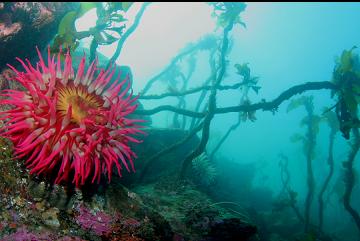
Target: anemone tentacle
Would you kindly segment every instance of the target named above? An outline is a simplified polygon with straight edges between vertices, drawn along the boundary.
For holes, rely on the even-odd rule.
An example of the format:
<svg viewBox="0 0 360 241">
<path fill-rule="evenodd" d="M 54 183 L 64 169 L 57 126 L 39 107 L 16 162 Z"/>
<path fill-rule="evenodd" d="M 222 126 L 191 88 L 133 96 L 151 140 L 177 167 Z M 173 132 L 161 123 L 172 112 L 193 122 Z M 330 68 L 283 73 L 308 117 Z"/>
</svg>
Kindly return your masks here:
<svg viewBox="0 0 360 241">
<path fill-rule="evenodd" d="M 4 121 L 4 125 L 0 130 L 0 136 L 8 138 L 14 143 L 15 158 L 25 158 L 25 164 L 32 174 L 56 174 L 55 184 L 72 181 L 78 188 L 88 181 L 99 183 L 101 174 L 106 174 L 110 182 L 112 174 L 112 167 L 116 167 L 120 177 L 123 165 L 127 171 L 135 170 L 133 160 L 136 156 L 129 146 L 130 142 L 137 143 L 141 142 L 132 136 L 144 133 L 139 124 L 143 120 L 135 119 L 129 119 L 128 115 L 134 112 L 137 107 L 136 101 L 138 97 L 133 97 L 132 92 L 128 93 L 131 87 L 128 76 L 121 81 L 119 73 L 114 83 L 110 84 L 116 70 L 115 66 L 105 70 L 97 68 L 98 62 L 96 58 L 85 70 L 86 55 L 82 58 L 75 74 L 72 64 L 72 59 L 68 50 L 65 56 L 65 62 L 61 62 L 62 49 L 57 56 L 48 54 L 46 65 L 38 48 L 39 61 L 36 66 L 32 66 L 29 60 L 17 58 L 24 70 L 24 73 L 9 65 L 15 74 L 14 80 L 20 83 L 26 90 L 6 90 L 0 95 L 6 98 L 1 100 L 0 104 L 13 106 L 10 110 L 0 111 L 0 120 Z"/>
</svg>

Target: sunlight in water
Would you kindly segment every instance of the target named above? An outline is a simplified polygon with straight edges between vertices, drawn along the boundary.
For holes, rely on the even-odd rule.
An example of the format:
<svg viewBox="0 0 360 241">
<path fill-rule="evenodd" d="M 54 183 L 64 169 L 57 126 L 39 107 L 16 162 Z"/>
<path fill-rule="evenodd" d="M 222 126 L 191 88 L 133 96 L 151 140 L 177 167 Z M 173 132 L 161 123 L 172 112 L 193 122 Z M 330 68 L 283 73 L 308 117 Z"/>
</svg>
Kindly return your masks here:
<svg viewBox="0 0 360 241">
<path fill-rule="evenodd" d="M 215 27 L 215 23 L 211 16 L 211 9 L 206 3 L 152 3 L 147 9 L 142 18 L 141 23 L 136 30 L 129 38 L 126 42 L 117 64 L 130 66 L 135 79 L 134 88 L 136 90 L 147 81 L 149 76 L 153 75 L 163 67 L 168 64 L 173 56 L 188 43 L 195 41 L 207 33 L 211 33 Z M 78 30 L 85 30 L 95 25 L 96 19 L 96 11 L 91 11 L 85 15 L 78 21 L 76 26 Z M 135 3 L 129 10 L 126 15 L 128 19 L 128 26 L 131 26 L 132 22 L 142 3 Z M 111 57 L 116 49 L 116 43 L 106 46 L 100 46 L 97 50 L 106 56 Z M 89 45 L 90 39 L 85 40 L 85 46 Z"/>
<path fill-rule="evenodd" d="M 216 24 L 214 20 L 211 16 L 212 8 L 204 3 L 180 3 L 152 3 L 145 12 L 140 24 L 134 33 L 127 40 L 117 61 L 119 65 L 126 65 L 131 67 L 135 81 L 133 86 L 135 91 L 140 90 L 143 85 L 148 81 L 149 76 L 153 75 L 170 62 L 172 57 L 179 51 L 189 43 L 194 42 L 203 36 L 216 30 Z M 261 19 L 267 9 L 263 3 L 249 3 L 246 10 L 243 15 L 243 20 L 246 24 L 248 28 L 239 27 L 234 30 L 241 33 L 241 41 L 247 42 L 251 42 L 252 37 L 256 37 L 256 30 L 261 29 Z M 83 31 L 95 26 L 97 17 L 96 10 L 91 10 L 75 23 L 78 31 Z M 143 4 L 137 1 L 128 11 L 125 16 L 128 19 L 127 26 L 131 26 L 137 13 Z M 98 47 L 99 52 L 110 58 L 116 50 L 117 42 L 113 44 Z M 84 46 L 90 46 L 91 38 L 83 40 Z"/>
</svg>

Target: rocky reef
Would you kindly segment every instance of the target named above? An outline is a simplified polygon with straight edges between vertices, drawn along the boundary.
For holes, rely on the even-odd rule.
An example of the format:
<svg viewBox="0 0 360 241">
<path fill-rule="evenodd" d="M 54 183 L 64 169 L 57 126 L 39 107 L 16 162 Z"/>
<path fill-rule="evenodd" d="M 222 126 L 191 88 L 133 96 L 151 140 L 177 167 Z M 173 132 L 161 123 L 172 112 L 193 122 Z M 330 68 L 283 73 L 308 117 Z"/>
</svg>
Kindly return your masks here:
<svg viewBox="0 0 360 241">
<path fill-rule="evenodd" d="M 55 185 L 49 185 L 46 181 L 29 174 L 20 161 L 11 159 L 12 149 L 11 145 L 6 139 L 1 139 L 1 146 L 0 167 L 2 171 L 0 178 L 0 240 L 147 240 L 248 240 L 256 234 L 257 228 L 246 220 L 224 208 L 215 205 L 209 197 L 190 182 L 184 181 L 179 181 L 171 174 L 180 162 L 180 157 L 191 150 L 190 145 L 177 151 L 178 160 L 169 157 L 163 158 L 157 164 L 161 167 L 155 172 L 149 172 L 149 176 L 144 183 L 138 183 L 128 177 L 123 178 L 115 177 L 111 183 L 102 182 L 99 186 L 91 186 L 81 190 Z M 171 141 L 175 142 L 186 134 L 179 130 L 152 129 L 148 133 L 136 164 L 141 172 L 141 160 L 156 153 L 157 149 Z"/>
<path fill-rule="evenodd" d="M 0 69 L 3 69 L 8 64 L 14 65 L 18 64 L 14 56 L 22 56 L 30 59 L 36 55 L 35 45 L 41 49 L 45 47 L 52 39 L 57 31 L 59 23 L 64 15 L 69 11 L 74 10 L 77 4 L 65 2 L 2 2 L 0 5 L 0 51 L 1 55 L 0 62 Z"/>
</svg>

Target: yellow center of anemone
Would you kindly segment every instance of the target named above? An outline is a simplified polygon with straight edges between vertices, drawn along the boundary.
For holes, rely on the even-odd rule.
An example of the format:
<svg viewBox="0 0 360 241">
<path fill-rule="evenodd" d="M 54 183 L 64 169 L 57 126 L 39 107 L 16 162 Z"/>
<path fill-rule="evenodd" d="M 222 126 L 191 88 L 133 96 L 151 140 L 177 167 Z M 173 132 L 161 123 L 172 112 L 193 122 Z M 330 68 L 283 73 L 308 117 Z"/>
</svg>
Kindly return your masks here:
<svg viewBox="0 0 360 241">
<path fill-rule="evenodd" d="M 69 109 L 70 104 L 72 106 L 71 121 L 75 123 L 80 124 L 84 118 L 86 118 L 89 114 L 89 110 L 98 110 L 102 105 L 101 100 L 98 95 L 88 93 L 86 88 L 80 85 L 78 86 L 70 85 L 68 86 L 62 86 L 58 88 L 58 96 L 57 109 L 61 114 L 66 115 Z"/>
</svg>

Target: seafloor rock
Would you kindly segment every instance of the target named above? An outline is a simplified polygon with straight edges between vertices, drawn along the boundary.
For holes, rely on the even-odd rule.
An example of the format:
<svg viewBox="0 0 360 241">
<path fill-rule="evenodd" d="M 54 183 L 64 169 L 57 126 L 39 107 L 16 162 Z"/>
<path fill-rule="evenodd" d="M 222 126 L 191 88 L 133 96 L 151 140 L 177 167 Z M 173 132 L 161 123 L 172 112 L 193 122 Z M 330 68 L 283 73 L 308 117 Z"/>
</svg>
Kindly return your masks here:
<svg viewBox="0 0 360 241">
<path fill-rule="evenodd" d="M 0 51 L 1 55 L 0 62 L 0 70 L 6 67 L 6 64 L 18 65 L 18 63 L 15 59 L 16 56 L 25 57 L 30 59 L 36 55 L 35 45 L 41 49 L 45 47 L 54 36 L 58 28 L 58 25 L 64 15 L 69 11 L 76 9 L 76 4 L 65 2 L 3 2 L 0 6 Z"/>
<path fill-rule="evenodd" d="M 149 128 L 144 130 L 147 134 L 139 139 L 143 140 L 142 144 L 133 145 L 132 147 L 138 157 L 135 161 L 136 173 L 130 173 L 124 172 L 121 182 L 125 184 L 125 185 L 132 184 L 138 180 L 145 168 L 148 168 L 144 176 L 143 181 L 149 182 L 157 180 L 160 177 L 166 175 L 177 174 L 181 168 L 181 165 L 186 156 L 199 144 L 199 139 L 196 135 L 188 141 L 171 152 L 160 156 L 150 163 L 148 161 L 155 155 L 164 149 L 169 147 L 185 138 L 188 134 L 188 132 L 181 129 L 150 128 Z"/>
<path fill-rule="evenodd" d="M 149 172 L 149 180 L 157 177 L 155 182 L 148 184 L 137 183 L 130 190 L 122 185 L 122 181 L 127 179 L 115 178 L 110 184 L 102 183 L 98 186 L 90 186 L 80 190 L 51 184 L 40 178 L 29 175 L 28 171 L 23 167 L 22 162 L 11 159 L 11 145 L 1 138 L 0 168 L 3 172 L 0 176 L 0 240 L 17 240 L 21 239 L 40 240 L 130 240 L 134 241 L 147 240 L 203 240 L 205 237 L 215 241 L 221 231 L 230 232 L 229 237 L 243 237 L 246 241 L 254 232 L 254 226 L 241 221 L 242 217 L 235 216 L 219 206 L 214 204 L 206 195 L 187 182 L 181 182 L 166 174 L 176 172 L 182 161 L 182 157 L 190 151 L 198 141 L 195 137 L 192 143 L 188 143 L 174 153 L 156 163 L 156 173 Z M 163 148 L 183 138 L 187 134 L 181 130 L 149 129 L 143 148 L 139 145 L 136 150 L 142 159 L 153 155 Z M 141 163 L 139 159 L 136 165 Z"/>
<path fill-rule="evenodd" d="M 257 232 L 256 227 L 243 222 L 240 219 L 236 218 L 231 218 L 227 219 L 224 219 L 215 223 L 211 224 L 210 231 L 207 238 L 204 239 L 204 241 L 231 241 L 235 240 L 240 241 L 247 241 L 251 237 Z"/>
<path fill-rule="evenodd" d="M 139 195 L 146 204 L 154 209 L 168 221 L 172 230 L 175 234 L 173 236 L 173 240 L 232 240 L 246 241 L 253 237 L 257 231 L 255 226 L 248 222 L 248 218 L 238 213 L 231 212 L 220 206 L 220 203 L 214 203 L 207 195 L 200 191 L 192 184 L 185 182 L 181 182 L 167 178 L 163 178 L 155 183 L 136 187 L 132 190 Z"/>
<path fill-rule="evenodd" d="M 2 197 L 0 207 L 0 240 L 71 240 L 69 236 L 76 240 L 170 240 L 173 234 L 169 225 L 166 220 L 153 209 L 145 205 L 141 198 L 118 183 L 111 183 L 104 191 L 94 195 L 90 198 L 84 199 L 83 194 L 77 190 L 74 195 L 70 195 L 70 199 L 67 205 L 60 205 L 56 207 L 58 203 L 54 202 L 54 197 L 58 196 L 61 199 L 68 197 L 63 187 L 49 188 L 46 186 L 35 191 L 32 190 L 34 183 L 30 186 L 29 183 L 30 178 L 26 172 L 20 175 L 25 179 L 23 192 L 15 183 L 9 187 L 12 191 L 2 192 Z M 34 198 L 31 193 L 35 193 L 39 196 Z"/>
</svg>

